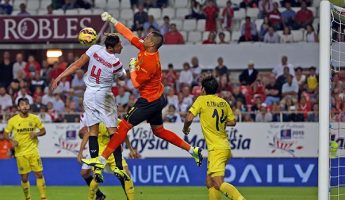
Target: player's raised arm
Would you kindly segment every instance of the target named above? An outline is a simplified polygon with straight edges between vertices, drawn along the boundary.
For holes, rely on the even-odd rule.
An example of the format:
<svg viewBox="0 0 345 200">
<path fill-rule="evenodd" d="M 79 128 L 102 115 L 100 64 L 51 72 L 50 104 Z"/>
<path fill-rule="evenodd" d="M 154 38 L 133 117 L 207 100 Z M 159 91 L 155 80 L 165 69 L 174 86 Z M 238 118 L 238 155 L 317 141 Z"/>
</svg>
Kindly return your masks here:
<svg viewBox="0 0 345 200">
<path fill-rule="evenodd" d="M 51 87 L 51 90 L 55 90 L 57 87 L 59 82 L 64 78 L 74 73 L 79 69 L 85 65 L 89 62 L 89 57 L 84 53 L 78 60 L 74 62 L 63 72 L 54 80 L 53 81 L 50 87 Z"/>
<path fill-rule="evenodd" d="M 140 38 L 137 37 L 133 32 L 120 22 L 114 18 L 107 12 L 103 12 L 101 15 L 103 21 L 109 22 L 113 24 L 116 30 L 130 42 L 136 47 L 139 49 L 143 49 L 144 47 L 142 43 L 141 41 L 140 43 Z"/>
</svg>

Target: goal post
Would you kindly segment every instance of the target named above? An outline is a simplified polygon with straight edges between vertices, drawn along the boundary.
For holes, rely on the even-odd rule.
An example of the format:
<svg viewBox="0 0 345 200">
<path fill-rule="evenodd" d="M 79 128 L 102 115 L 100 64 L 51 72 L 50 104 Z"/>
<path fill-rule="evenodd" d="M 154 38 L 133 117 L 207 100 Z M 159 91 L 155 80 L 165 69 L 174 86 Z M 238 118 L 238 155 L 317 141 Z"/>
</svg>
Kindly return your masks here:
<svg viewBox="0 0 345 200">
<path fill-rule="evenodd" d="M 320 40 L 319 49 L 319 146 L 318 169 L 318 200 L 329 200 L 329 182 L 330 177 L 329 158 L 329 144 L 330 130 L 329 132 L 330 124 L 330 91 L 331 49 L 331 6 L 329 1 L 323 0 L 320 4 L 320 32 L 319 36 Z"/>
</svg>

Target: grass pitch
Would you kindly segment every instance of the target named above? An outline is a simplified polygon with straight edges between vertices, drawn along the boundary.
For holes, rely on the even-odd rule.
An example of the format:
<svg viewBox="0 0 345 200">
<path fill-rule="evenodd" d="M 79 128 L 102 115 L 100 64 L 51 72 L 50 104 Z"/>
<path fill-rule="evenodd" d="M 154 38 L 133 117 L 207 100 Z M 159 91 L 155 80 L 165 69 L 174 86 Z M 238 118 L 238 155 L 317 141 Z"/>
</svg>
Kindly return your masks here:
<svg viewBox="0 0 345 200">
<path fill-rule="evenodd" d="M 138 200 L 208 200 L 208 195 L 207 190 L 203 187 L 159 187 L 161 186 L 141 187 L 135 187 L 135 199 Z M 246 196 L 247 200 L 317 200 L 317 188 L 310 188 L 302 187 L 304 188 L 284 187 L 242 187 L 238 189 Z M 47 186 L 47 194 L 48 200 L 87 200 L 88 188 L 86 187 L 78 187 L 70 186 L 72 187 L 60 186 Z M 0 200 L 19 200 L 24 199 L 23 193 L 20 186 L 0 186 Z M 100 188 L 107 196 L 106 200 L 126 200 L 122 188 L 118 187 L 105 186 Z M 39 199 L 39 194 L 37 189 L 35 186 L 31 186 L 32 200 Z"/>
</svg>

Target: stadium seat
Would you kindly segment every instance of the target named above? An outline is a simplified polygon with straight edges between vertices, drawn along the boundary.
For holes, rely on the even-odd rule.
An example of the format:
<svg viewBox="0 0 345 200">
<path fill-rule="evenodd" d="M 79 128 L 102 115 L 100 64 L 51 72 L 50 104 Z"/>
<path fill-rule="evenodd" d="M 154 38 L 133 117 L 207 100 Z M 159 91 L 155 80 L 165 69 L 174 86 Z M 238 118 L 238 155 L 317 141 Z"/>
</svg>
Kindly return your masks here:
<svg viewBox="0 0 345 200">
<path fill-rule="evenodd" d="M 38 15 L 38 13 L 36 9 L 34 10 L 26 10 L 32 15 Z"/>
<path fill-rule="evenodd" d="M 185 31 L 179 31 L 183 37 L 186 44 L 187 40 L 187 32 Z"/>
<path fill-rule="evenodd" d="M 187 8 L 188 6 L 188 0 L 175 0 L 175 6 L 173 7 L 178 8 Z"/>
<path fill-rule="evenodd" d="M 94 4 L 95 8 L 99 8 L 106 9 L 107 5 L 107 0 L 98 0 L 94 1 Z"/>
<path fill-rule="evenodd" d="M 112 9 L 107 11 L 115 18 L 119 18 L 120 17 L 120 13 L 118 9 Z"/>
<path fill-rule="evenodd" d="M 295 42 L 299 42 L 304 41 L 304 32 L 301 28 L 300 30 L 295 30 L 291 31 L 292 34 Z"/>
<path fill-rule="evenodd" d="M 176 18 L 180 19 L 184 19 L 186 15 L 188 15 L 190 12 L 191 11 L 187 8 L 178 8 L 180 9 L 176 9 Z"/>
<path fill-rule="evenodd" d="M 233 0 L 231 1 L 232 3 L 233 4 L 240 6 L 238 5 L 243 1 L 241 0 Z"/>
<path fill-rule="evenodd" d="M 53 10 L 53 14 L 56 15 L 64 15 L 65 14 L 64 10 L 60 9 L 56 10 Z"/>
<path fill-rule="evenodd" d="M 65 14 L 68 15 L 78 15 L 79 14 L 78 9 L 69 9 L 67 10 L 66 10 Z"/>
<path fill-rule="evenodd" d="M 17 0 L 13 2 L 13 10 L 19 10 L 19 6 L 22 2 L 23 3 L 27 4 L 27 1 L 25 0 Z"/>
<path fill-rule="evenodd" d="M 321 0 L 313 0 L 312 6 L 316 8 L 319 8 L 320 6 L 320 4 Z"/>
<path fill-rule="evenodd" d="M 217 3 L 218 7 L 222 8 L 227 6 L 226 5 L 226 4 L 228 0 L 217 0 Z"/>
<path fill-rule="evenodd" d="M 92 9 L 92 14 L 94 15 L 98 15 L 102 14 L 105 10 L 101 8 L 96 8 Z"/>
<path fill-rule="evenodd" d="M 240 10 L 234 12 L 234 19 L 241 19 L 245 18 L 245 10 L 244 9 L 240 9 Z"/>
<path fill-rule="evenodd" d="M 119 5 L 121 5 L 121 9 L 127 9 L 131 8 L 130 0 L 121 0 L 121 4 Z"/>
<path fill-rule="evenodd" d="M 206 20 L 201 19 L 197 21 L 197 30 L 200 31 L 205 31 L 205 26 Z"/>
<path fill-rule="evenodd" d="M 260 28 L 263 23 L 263 19 L 256 19 L 255 22 L 257 29 L 261 29 Z"/>
<path fill-rule="evenodd" d="M 211 33 L 209 31 L 205 31 L 204 33 L 203 31 L 202 40 L 203 41 L 208 39 L 208 35 Z"/>
<path fill-rule="evenodd" d="M 239 31 L 233 31 L 231 35 L 231 41 L 233 42 L 237 42 L 239 39 L 241 35 L 241 32 Z"/>
<path fill-rule="evenodd" d="M 120 9 L 120 4 L 119 0 L 108 0 L 107 5 L 107 9 L 112 9 L 112 10 L 116 9 Z"/>
<path fill-rule="evenodd" d="M 191 19 L 189 20 L 184 20 L 183 25 L 183 30 L 186 31 L 192 31 L 196 30 L 196 21 L 195 19 Z"/>
<path fill-rule="evenodd" d="M 257 8 L 247 8 L 246 16 L 248 16 L 252 18 L 257 18 L 259 11 L 259 9 Z"/>
<path fill-rule="evenodd" d="M 82 15 L 88 15 L 92 14 L 92 10 L 90 9 L 79 9 L 79 14 Z M 55 12 L 54 10 L 53 13 Z"/>
<path fill-rule="evenodd" d="M 38 10 L 40 4 L 39 0 L 30 0 L 29 2 L 28 0 L 27 6 L 27 10 L 32 10 L 30 11 L 34 10 Z"/>
<path fill-rule="evenodd" d="M 41 0 L 40 3 L 40 9 L 42 9 L 46 10 L 47 6 L 51 4 L 53 2 L 45 0 Z"/>
<path fill-rule="evenodd" d="M 320 20 L 319 18 L 315 18 L 312 25 L 313 25 L 315 31 L 317 31 L 319 26 Z"/>
<path fill-rule="evenodd" d="M 124 19 L 127 20 L 133 19 L 133 17 L 134 15 L 132 10 L 130 9 L 121 9 L 120 15 L 120 19 Z"/>
<path fill-rule="evenodd" d="M 153 15 L 155 19 L 160 19 L 161 17 L 161 9 L 159 8 L 150 8 L 148 11 L 148 15 Z"/>
<path fill-rule="evenodd" d="M 170 22 L 176 24 L 177 29 L 180 31 L 182 31 L 183 26 L 181 25 L 183 25 L 181 20 L 173 20 Z"/>
<path fill-rule="evenodd" d="M 202 36 L 201 32 L 197 31 L 192 31 L 194 32 L 189 32 L 188 35 L 188 43 L 194 44 L 201 43 Z"/>
<path fill-rule="evenodd" d="M 173 8 L 163 8 L 162 13 L 162 19 L 164 16 L 168 16 L 171 18 L 169 19 L 174 19 L 175 17 L 175 9 Z"/>
<path fill-rule="evenodd" d="M 312 11 L 314 17 L 318 17 L 318 13 L 316 12 L 316 8 L 314 7 L 308 7 L 308 9 Z"/>
<path fill-rule="evenodd" d="M 40 9 L 40 11 L 39 9 L 37 14 L 40 15 L 47 15 L 47 10 L 43 9 Z M 54 14 L 54 11 L 53 12 Z"/>
</svg>

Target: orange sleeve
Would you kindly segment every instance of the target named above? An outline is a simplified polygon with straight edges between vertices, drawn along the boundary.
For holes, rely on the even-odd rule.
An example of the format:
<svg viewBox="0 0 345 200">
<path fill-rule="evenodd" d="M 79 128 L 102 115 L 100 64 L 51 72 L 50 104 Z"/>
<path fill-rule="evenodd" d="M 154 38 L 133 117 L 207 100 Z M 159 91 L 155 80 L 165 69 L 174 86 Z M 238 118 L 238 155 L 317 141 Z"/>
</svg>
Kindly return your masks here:
<svg viewBox="0 0 345 200">
<path fill-rule="evenodd" d="M 116 30 L 129 41 L 136 47 L 141 50 L 145 49 L 144 48 L 143 44 L 137 36 L 130 30 L 124 25 L 120 22 L 118 22 L 115 26 Z"/>
</svg>

